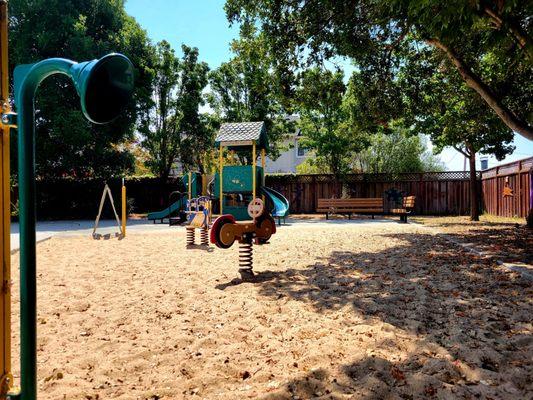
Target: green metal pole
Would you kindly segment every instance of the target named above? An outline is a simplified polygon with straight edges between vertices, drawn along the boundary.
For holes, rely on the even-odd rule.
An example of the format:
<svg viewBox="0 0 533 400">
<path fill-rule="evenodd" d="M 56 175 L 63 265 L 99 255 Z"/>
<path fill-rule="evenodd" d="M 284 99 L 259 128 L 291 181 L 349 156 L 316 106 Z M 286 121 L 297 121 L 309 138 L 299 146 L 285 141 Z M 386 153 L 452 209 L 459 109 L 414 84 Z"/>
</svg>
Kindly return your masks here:
<svg viewBox="0 0 533 400">
<path fill-rule="evenodd" d="M 37 341 L 36 322 L 37 315 L 36 264 L 36 236 L 35 232 L 36 222 L 35 159 L 34 95 L 40 83 L 48 76 L 55 73 L 67 73 L 74 62 L 62 59 L 50 59 L 30 66 L 20 66 L 15 71 L 15 102 L 18 114 L 18 169 L 19 199 L 20 249 L 20 335 L 21 389 L 20 398 L 24 400 L 34 400 L 37 396 L 37 390 L 36 345 Z"/>
<path fill-rule="evenodd" d="M 20 246 L 20 299 L 21 393 L 10 397 L 25 400 L 35 400 L 37 396 L 36 337 L 37 300 L 36 279 L 36 233 L 35 146 L 34 97 L 39 84 L 51 74 L 65 74 L 73 80 L 81 100 L 81 107 L 84 114 L 90 121 L 100 124 L 109 122 L 116 117 L 129 100 L 133 89 L 133 66 L 127 57 L 120 54 L 108 54 L 100 59 L 81 63 L 59 58 L 51 58 L 35 64 L 17 66 L 14 71 L 15 103 L 18 114 L 18 163 Z"/>
</svg>

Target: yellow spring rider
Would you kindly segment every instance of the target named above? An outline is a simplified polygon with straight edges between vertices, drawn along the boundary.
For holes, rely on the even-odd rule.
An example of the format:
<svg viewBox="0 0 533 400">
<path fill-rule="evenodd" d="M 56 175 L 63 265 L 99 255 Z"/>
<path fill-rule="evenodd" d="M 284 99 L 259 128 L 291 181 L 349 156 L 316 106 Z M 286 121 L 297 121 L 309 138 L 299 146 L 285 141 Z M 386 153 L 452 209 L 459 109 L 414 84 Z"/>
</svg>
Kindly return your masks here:
<svg viewBox="0 0 533 400">
<path fill-rule="evenodd" d="M 207 196 L 199 196 L 201 197 L 191 199 L 187 201 L 187 224 L 186 228 L 187 232 L 186 241 L 187 248 L 190 248 L 195 245 L 195 233 L 196 229 L 200 229 L 200 244 L 203 246 L 209 246 L 209 229 L 211 218 L 212 207 L 211 206 L 211 199 Z"/>
</svg>

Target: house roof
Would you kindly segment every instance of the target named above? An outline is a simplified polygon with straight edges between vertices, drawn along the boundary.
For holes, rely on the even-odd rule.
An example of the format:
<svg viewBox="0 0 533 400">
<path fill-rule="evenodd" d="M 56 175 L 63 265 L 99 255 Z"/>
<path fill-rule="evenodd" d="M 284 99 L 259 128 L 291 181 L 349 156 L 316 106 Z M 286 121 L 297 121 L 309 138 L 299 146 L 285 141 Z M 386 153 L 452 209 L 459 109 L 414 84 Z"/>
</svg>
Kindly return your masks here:
<svg viewBox="0 0 533 400">
<path fill-rule="evenodd" d="M 223 123 L 220 128 L 215 141 L 217 146 L 233 147 L 251 146 L 254 141 L 259 149 L 267 147 L 267 141 L 266 130 L 264 121 L 258 121 L 256 122 Z"/>
</svg>

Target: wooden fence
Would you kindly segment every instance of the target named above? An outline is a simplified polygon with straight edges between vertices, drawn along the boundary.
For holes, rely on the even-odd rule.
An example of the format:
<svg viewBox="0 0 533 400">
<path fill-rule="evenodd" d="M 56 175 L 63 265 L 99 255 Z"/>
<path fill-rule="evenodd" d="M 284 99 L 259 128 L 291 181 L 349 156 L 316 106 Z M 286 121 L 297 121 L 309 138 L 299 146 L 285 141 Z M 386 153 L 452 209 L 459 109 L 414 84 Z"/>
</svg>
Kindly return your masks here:
<svg viewBox="0 0 533 400">
<path fill-rule="evenodd" d="M 506 217 L 526 217 L 528 212 L 532 207 L 533 171 L 533 156 L 526 159 L 496 167 L 483 171 L 481 175 L 484 207 L 485 211 L 494 215 Z"/>
<path fill-rule="evenodd" d="M 315 213 L 318 198 L 340 197 L 344 195 L 351 197 L 384 197 L 385 211 L 397 206 L 399 195 L 413 195 L 417 197 L 415 210 L 417 214 L 436 215 L 465 215 L 469 213 L 470 207 L 470 191 L 469 172 L 442 172 L 393 174 L 354 174 L 346 176 L 341 183 L 331 175 L 266 175 L 266 185 L 275 189 L 285 195 L 291 204 L 291 213 Z"/>
<path fill-rule="evenodd" d="M 290 203 L 292 213 L 315 213 L 318 198 L 340 197 L 344 195 L 351 197 L 384 197 L 385 211 L 397 206 L 401 195 L 413 195 L 417 197 L 415 213 L 422 215 L 467 215 L 470 210 L 470 184 L 468 171 L 432 173 L 380 174 L 358 174 L 348 175 L 341 183 L 331 175 L 266 175 L 266 185 L 277 190 L 286 196 Z M 531 205 L 533 156 L 531 158 L 484 171 L 478 175 L 484 210 L 493 215 L 526 217 Z M 37 214 L 40 219 L 94 218 L 104 184 L 103 180 L 95 179 L 88 180 L 57 179 L 37 182 Z M 127 181 L 129 212 L 143 213 L 161 209 L 167 206 L 169 193 L 180 188 L 179 179 L 163 182 L 153 178 L 132 178 Z M 118 202 L 120 190 L 120 178 L 107 180 Z M 13 187 L 11 197 L 16 209 L 17 188 Z"/>
</svg>

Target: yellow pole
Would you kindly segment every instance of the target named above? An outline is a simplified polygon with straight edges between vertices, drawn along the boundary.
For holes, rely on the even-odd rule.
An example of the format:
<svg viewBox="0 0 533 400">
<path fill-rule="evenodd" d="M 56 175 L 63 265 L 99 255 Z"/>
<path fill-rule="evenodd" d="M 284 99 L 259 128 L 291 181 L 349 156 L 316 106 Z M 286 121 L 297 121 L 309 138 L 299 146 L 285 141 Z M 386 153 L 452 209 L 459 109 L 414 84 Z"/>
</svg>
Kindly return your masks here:
<svg viewBox="0 0 533 400">
<path fill-rule="evenodd" d="M 207 182 L 208 178 L 206 174 L 203 174 L 201 180 L 202 178 L 202 196 L 207 196 Z"/>
<path fill-rule="evenodd" d="M 221 144 L 219 152 L 219 192 L 220 200 L 219 198 L 220 204 L 220 213 L 222 216 L 223 212 L 223 147 Z"/>
<path fill-rule="evenodd" d="M 266 153 L 265 148 L 262 148 L 261 151 L 261 157 L 262 175 L 262 180 L 261 184 L 263 188 L 265 185 L 265 173 L 266 157 Z M 265 197 L 263 194 L 262 197 L 263 202 L 265 202 Z"/>
<path fill-rule="evenodd" d="M 2 204 L 1 223 L 2 230 L 1 239 L 3 248 L 1 254 L 1 278 L 2 291 L 0 297 L 0 307 L 2 315 L 0 322 L 0 337 L 1 345 L 0 368 L 0 397 L 3 398 L 13 384 L 11 374 L 11 282 L 10 259 L 10 149 L 9 128 L 6 124 L 1 126 L 2 137 L 0 141 L 1 172 L 0 177 L 2 194 L 0 200 Z M 0 0 L 0 62 L 1 66 L 0 87 L 0 110 L 2 114 L 10 112 L 9 98 L 8 43 L 8 29 L 7 0 Z"/>
<path fill-rule="evenodd" d="M 191 200 L 192 196 L 192 172 L 189 172 L 188 175 L 188 199 Z"/>
<path fill-rule="evenodd" d="M 253 182 L 252 180 L 253 188 L 253 201 L 256 197 L 256 143 L 257 142 L 253 141 L 252 150 L 252 164 Z"/>
<path fill-rule="evenodd" d="M 125 181 L 123 177 L 122 182 L 122 231 L 123 237 L 126 237 L 126 232 L 127 214 L 126 205 L 127 201 L 126 196 L 126 192 Z"/>
</svg>

